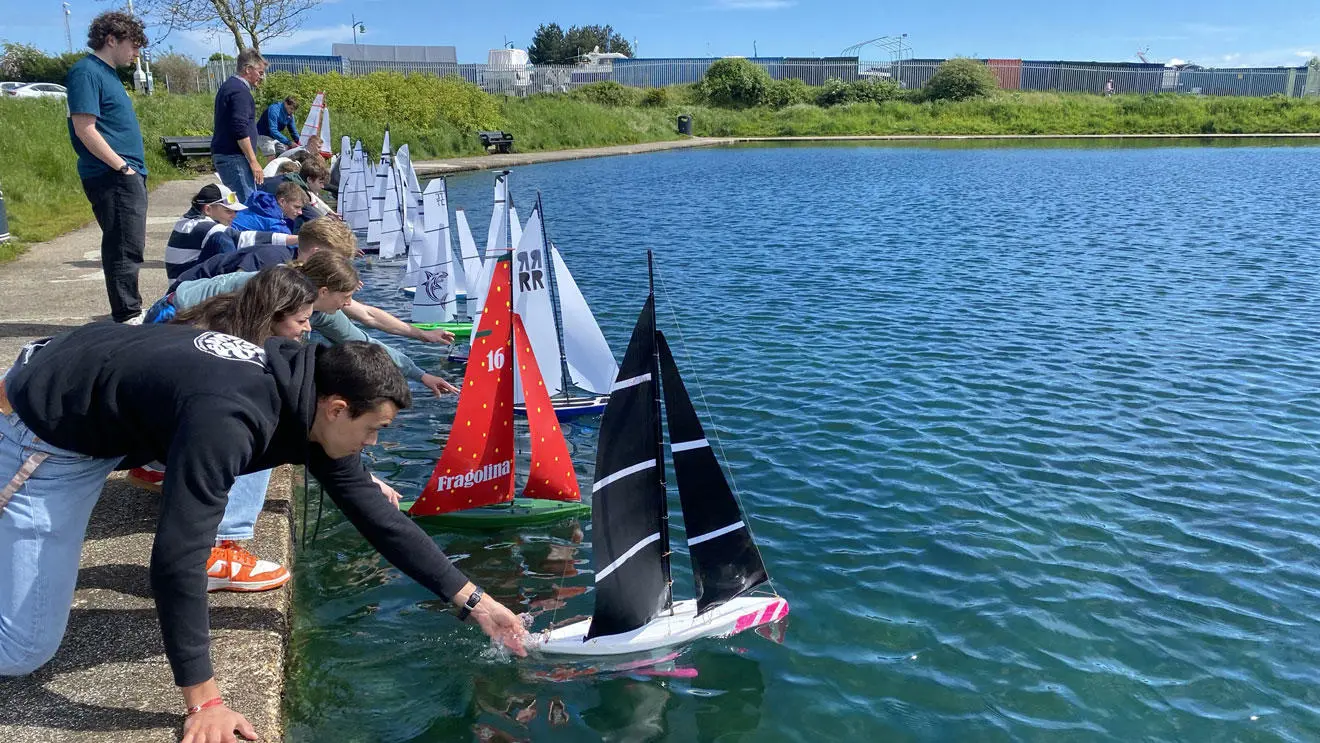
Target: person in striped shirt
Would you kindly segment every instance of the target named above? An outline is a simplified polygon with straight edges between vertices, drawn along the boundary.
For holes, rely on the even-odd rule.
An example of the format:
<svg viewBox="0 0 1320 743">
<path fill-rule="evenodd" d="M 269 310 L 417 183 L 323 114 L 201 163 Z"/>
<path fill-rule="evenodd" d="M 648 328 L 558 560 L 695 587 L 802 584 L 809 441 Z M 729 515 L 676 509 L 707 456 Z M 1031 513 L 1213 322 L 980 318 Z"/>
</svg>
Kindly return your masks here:
<svg viewBox="0 0 1320 743">
<path fill-rule="evenodd" d="M 201 189 L 193 199 L 189 210 L 176 222 L 167 244 L 165 258 L 167 276 L 172 282 L 193 267 L 212 257 L 248 248 L 270 245 L 297 246 L 297 235 L 258 231 L 241 231 L 231 226 L 238 212 L 248 208 L 239 202 L 235 193 L 223 185 L 209 184 Z"/>
</svg>

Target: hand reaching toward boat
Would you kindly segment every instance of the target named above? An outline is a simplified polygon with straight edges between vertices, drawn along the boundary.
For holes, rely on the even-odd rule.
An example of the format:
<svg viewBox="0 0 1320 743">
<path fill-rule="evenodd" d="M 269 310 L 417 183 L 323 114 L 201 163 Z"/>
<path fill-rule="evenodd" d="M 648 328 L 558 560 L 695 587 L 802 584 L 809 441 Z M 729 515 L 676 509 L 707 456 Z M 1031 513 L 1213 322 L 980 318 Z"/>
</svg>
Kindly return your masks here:
<svg viewBox="0 0 1320 743">
<path fill-rule="evenodd" d="M 454 334 L 448 331 L 439 329 L 433 330 L 420 330 L 416 339 L 428 343 L 452 344 L 454 340 Z"/>
<path fill-rule="evenodd" d="M 430 374 L 424 374 L 419 381 L 431 390 L 438 397 L 446 393 L 459 394 L 460 390 L 442 378 L 438 376 Z"/>
<path fill-rule="evenodd" d="M 527 657 L 526 647 L 529 637 L 526 628 L 521 620 L 507 608 L 488 595 L 484 595 L 471 613 L 471 617 L 489 637 L 499 642 L 519 657 Z"/>
</svg>

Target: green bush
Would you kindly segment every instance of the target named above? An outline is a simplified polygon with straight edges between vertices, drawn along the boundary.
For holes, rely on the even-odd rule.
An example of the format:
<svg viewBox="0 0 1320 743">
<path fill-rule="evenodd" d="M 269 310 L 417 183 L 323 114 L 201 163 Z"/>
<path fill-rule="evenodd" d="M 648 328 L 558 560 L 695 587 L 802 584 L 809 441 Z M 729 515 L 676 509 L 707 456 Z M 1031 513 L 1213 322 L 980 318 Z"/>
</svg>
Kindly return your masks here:
<svg viewBox="0 0 1320 743">
<path fill-rule="evenodd" d="M 958 101 L 987 96 L 994 92 L 998 87 L 998 82 L 993 72 L 985 65 L 975 60 L 966 58 L 954 58 L 941 63 L 924 88 L 925 97 L 930 100 L 949 100 Z"/>
<path fill-rule="evenodd" d="M 615 81 L 600 81 L 584 85 L 573 92 L 575 97 L 605 106 L 620 107 L 635 105 L 640 102 L 642 94 L 639 89 L 627 87 Z"/>
<path fill-rule="evenodd" d="M 715 61 L 699 84 L 702 96 L 707 102 L 713 105 L 735 108 L 753 107 L 764 103 L 772 81 L 768 72 L 762 67 L 746 59 L 740 58 L 728 58 Z"/>
<path fill-rule="evenodd" d="M 670 105 L 670 91 L 666 88 L 652 88 L 645 91 L 642 97 L 641 105 L 648 107 L 664 107 Z"/>
<path fill-rule="evenodd" d="M 390 124 L 401 124 L 422 129 L 443 123 L 463 132 L 503 128 L 499 100 L 485 93 L 479 87 L 456 76 L 439 77 L 414 73 L 406 75 L 395 72 L 376 72 L 363 76 L 344 76 L 337 73 L 294 75 L 280 72 L 270 74 L 259 90 L 259 105 L 264 106 L 291 94 L 296 95 L 303 101 L 310 102 L 318 91 L 325 91 L 327 104 L 334 114 L 346 114 L 359 119 Z"/>
<path fill-rule="evenodd" d="M 782 80 L 772 80 L 764 97 L 763 103 L 771 107 L 780 109 L 795 105 L 812 102 L 814 95 L 813 89 L 800 79 L 791 78 Z"/>
<path fill-rule="evenodd" d="M 897 83 L 891 80 L 869 79 L 846 82 L 832 77 L 820 89 L 815 101 L 819 105 L 825 107 L 855 103 L 881 103 L 894 100 L 900 100 L 904 93 Z"/>
</svg>

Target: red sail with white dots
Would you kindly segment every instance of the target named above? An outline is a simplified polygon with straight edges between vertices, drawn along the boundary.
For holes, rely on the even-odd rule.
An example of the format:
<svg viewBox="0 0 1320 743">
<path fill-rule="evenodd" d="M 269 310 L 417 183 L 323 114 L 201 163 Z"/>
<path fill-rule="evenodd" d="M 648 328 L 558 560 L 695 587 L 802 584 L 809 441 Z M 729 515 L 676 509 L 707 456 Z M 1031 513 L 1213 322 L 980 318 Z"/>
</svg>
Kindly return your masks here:
<svg viewBox="0 0 1320 743">
<path fill-rule="evenodd" d="M 444 450 L 425 489 L 408 512 L 415 516 L 433 515 L 511 501 L 514 495 L 514 473 L 513 382 L 514 376 L 513 317 L 510 290 L 510 259 L 507 254 L 496 259 L 479 332 L 475 335 L 454 421 Z"/>
<path fill-rule="evenodd" d="M 565 501 L 579 501 L 581 497 L 569 451 L 521 317 L 515 313 L 513 321 L 516 358 L 524 395 L 531 442 L 531 463 L 528 480 L 522 493 L 523 497 Z"/>
</svg>

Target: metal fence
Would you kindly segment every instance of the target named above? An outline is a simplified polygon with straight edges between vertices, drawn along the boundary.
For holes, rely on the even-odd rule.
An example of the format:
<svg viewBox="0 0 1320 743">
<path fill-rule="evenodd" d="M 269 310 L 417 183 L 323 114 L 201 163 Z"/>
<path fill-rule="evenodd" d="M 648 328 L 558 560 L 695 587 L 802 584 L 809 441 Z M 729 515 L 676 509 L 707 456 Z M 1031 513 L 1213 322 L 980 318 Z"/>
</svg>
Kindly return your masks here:
<svg viewBox="0 0 1320 743">
<path fill-rule="evenodd" d="M 1001 89 L 1087 93 L 1179 93 L 1201 95 L 1262 96 L 1277 95 L 1296 97 L 1320 95 L 1320 68 L 1232 68 L 1166 67 L 1162 64 L 1013 60 L 982 60 L 994 74 Z M 593 82 L 612 81 L 633 87 L 652 88 L 699 82 L 717 58 L 623 59 L 609 65 L 587 66 L 533 65 L 502 67 L 492 65 L 350 60 L 341 56 L 267 55 L 271 71 L 328 73 L 359 75 L 381 70 L 439 75 L 457 75 L 493 94 L 521 96 L 542 93 L 563 93 Z M 926 59 L 874 62 L 851 57 L 822 58 L 762 57 L 750 60 L 765 69 L 774 80 L 797 79 L 818 86 L 829 80 L 891 80 L 906 90 L 924 87 L 944 59 Z M 232 62 L 211 62 L 207 72 L 214 88 L 232 72 Z"/>
</svg>

